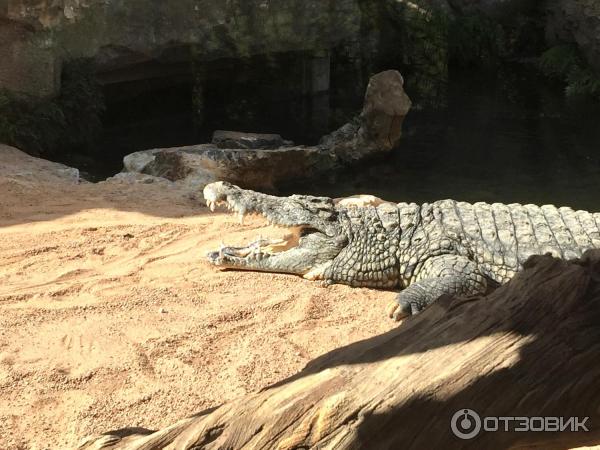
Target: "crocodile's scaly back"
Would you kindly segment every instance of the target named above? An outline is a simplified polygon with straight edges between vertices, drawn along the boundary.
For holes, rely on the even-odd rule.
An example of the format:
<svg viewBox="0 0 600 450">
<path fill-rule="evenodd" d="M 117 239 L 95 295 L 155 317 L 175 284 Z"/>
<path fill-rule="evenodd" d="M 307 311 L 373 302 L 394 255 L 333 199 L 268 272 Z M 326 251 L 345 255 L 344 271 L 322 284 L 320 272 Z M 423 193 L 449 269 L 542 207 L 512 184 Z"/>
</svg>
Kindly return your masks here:
<svg viewBox="0 0 600 450">
<path fill-rule="evenodd" d="M 600 214 L 593 214 L 586 211 L 576 211 L 567 207 L 558 208 L 552 205 L 538 206 L 537 205 L 470 203 L 445 200 L 432 203 L 431 213 L 446 237 L 452 240 L 461 254 L 478 264 L 481 272 L 500 283 L 508 281 L 520 267 L 525 260 L 532 255 L 550 253 L 555 256 L 568 259 L 578 257 L 586 250 L 592 248 L 600 248 Z"/>
<path fill-rule="evenodd" d="M 398 320 L 408 315 L 417 313 L 444 294 L 455 295 L 471 295 L 484 293 L 490 285 L 489 281 L 504 283 L 511 279 L 529 257 L 536 254 L 549 254 L 566 259 L 578 257 L 586 250 L 600 247 L 600 215 L 564 207 L 511 204 L 468 203 L 446 200 L 420 205 L 402 203 L 398 205 L 401 238 L 397 255 L 399 270 L 400 284 L 403 289 L 389 315 Z"/>
</svg>

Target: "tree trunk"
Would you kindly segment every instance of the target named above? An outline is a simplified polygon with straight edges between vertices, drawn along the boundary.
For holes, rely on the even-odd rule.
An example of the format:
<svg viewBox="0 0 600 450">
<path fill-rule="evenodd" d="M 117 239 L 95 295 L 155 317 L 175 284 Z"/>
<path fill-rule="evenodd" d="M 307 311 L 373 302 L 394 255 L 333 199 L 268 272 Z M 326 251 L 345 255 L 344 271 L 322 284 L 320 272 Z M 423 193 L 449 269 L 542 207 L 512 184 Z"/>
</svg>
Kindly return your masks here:
<svg viewBox="0 0 600 450">
<path fill-rule="evenodd" d="M 85 440 L 79 449 L 98 449 L 102 448 L 151 450 L 166 449 L 345 449 L 550 448 L 568 448 L 600 442 L 600 251 L 586 253 L 582 259 L 567 262 L 544 255 L 530 258 L 523 271 L 509 283 L 487 296 L 462 299 L 443 298 L 418 316 L 411 317 L 391 332 L 330 352 L 309 363 L 299 374 L 259 392 L 189 418 L 157 432 L 140 429 L 121 430 Z M 519 417 L 523 416 L 578 417 L 590 431 L 574 432 L 506 432 L 503 427 L 525 427 L 524 423 L 509 420 L 495 421 L 491 417 Z M 499 423 L 500 432 L 481 430 L 473 439 L 460 439 L 453 435 L 450 422 L 456 412 L 469 408 L 477 412 L 488 429 Z M 459 413 L 459 425 L 465 416 Z"/>
</svg>

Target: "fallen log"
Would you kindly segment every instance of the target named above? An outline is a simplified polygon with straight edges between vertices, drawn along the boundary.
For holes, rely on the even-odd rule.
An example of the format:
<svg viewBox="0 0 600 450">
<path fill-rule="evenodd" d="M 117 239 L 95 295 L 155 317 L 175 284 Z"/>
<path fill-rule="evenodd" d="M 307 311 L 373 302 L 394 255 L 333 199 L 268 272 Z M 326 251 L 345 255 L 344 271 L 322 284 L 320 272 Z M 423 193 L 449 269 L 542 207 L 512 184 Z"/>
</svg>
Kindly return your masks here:
<svg viewBox="0 0 600 450">
<path fill-rule="evenodd" d="M 328 353 L 311 362 L 298 374 L 264 390 L 182 420 L 163 430 L 124 429 L 85 439 L 78 449 L 134 449 L 138 450 L 179 449 L 325 449 L 544 448 L 568 448 L 600 442 L 600 251 L 589 251 L 581 259 L 567 262 L 547 256 L 533 256 L 513 280 L 487 296 L 458 299 L 443 298 L 421 314 L 408 319 L 393 331 Z M 506 418 L 547 417 L 561 418 L 569 430 L 538 432 L 503 431 L 525 425 Z M 480 417 L 479 433 L 471 439 L 460 439 L 451 430 L 451 419 L 456 415 L 459 432 L 468 433 L 477 428 L 477 419 L 469 412 L 465 423 L 465 409 L 474 410 Z M 529 420 L 527 427 L 538 429 L 540 423 Z M 569 431 L 576 424 L 579 431 Z M 499 430 L 491 431 L 495 422 Z"/>
</svg>

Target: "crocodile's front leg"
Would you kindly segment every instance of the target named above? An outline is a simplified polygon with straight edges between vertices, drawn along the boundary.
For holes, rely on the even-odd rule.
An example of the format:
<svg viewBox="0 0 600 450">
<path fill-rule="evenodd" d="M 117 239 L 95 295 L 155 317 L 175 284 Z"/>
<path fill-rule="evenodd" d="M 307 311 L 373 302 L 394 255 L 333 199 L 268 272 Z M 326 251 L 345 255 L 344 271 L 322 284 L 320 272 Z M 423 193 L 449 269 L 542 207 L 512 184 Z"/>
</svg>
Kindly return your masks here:
<svg viewBox="0 0 600 450">
<path fill-rule="evenodd" d="M 480 272 L 476 264 L 465 257 L 452 255 L 442 255 L 427 260 L 413 282 L 399 294 L 397 300 L 389 308 L 389 316 L 398 321 L 410 315 L 415 315 L 444 294 L 457 295 L 472 295 L 485 292 L 487 288 L 487 280 Z"/>
</svg>

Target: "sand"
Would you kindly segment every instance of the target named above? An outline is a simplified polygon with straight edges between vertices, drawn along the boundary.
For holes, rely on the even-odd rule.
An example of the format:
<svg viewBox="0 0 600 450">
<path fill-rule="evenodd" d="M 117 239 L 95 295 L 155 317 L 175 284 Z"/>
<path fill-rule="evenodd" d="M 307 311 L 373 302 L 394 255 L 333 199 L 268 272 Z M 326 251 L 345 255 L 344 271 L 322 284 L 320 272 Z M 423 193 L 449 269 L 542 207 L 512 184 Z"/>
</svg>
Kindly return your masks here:
<svg viewBox="0 0 600 450">
<path fill-rule="evenodd" d="M 247 242 L 258 234 L 280 236 L 281 231 L 264 228 L 260 219 L 249 220 L 242 228 L 235 217 L 222 213 L 211 213 L 196 199 L 176 189 L 157 184 L 71 183 L 53 165 L 0 145 L 0 449 L 64 449 L 74 447 L 82 437 L 124 427 L 161 428 L 190 415 L 267 386 L 293 375 L 312 359 L 338 347 L 385 332 L 397 325 L 385 318 L 385 305 L 395 297 L 394 293 L 335 285 L 327 288 L 295 276 L 264 273 L 220 271 L 204 262 L 204 255 L 224 241 L 234 244 Z"/>
</svg>

